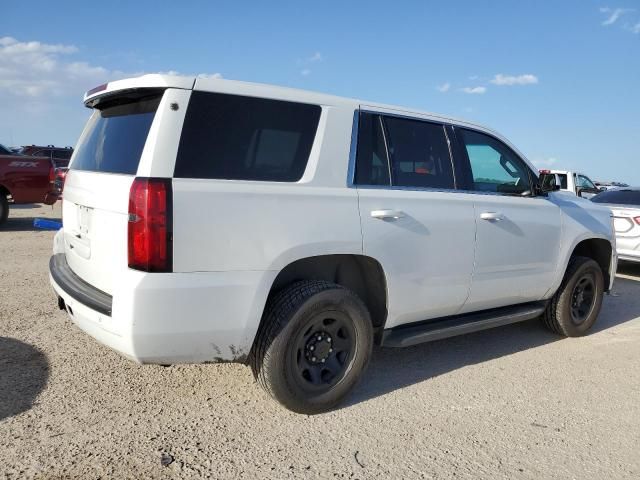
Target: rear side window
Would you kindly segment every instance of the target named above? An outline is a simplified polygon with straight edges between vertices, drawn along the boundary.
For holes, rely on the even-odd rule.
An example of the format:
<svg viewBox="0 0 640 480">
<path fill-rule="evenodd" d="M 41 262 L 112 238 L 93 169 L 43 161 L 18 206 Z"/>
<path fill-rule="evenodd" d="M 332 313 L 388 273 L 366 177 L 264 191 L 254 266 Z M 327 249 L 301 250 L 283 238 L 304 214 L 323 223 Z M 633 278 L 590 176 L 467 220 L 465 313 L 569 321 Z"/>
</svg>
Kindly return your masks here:
<svg viewBox="0 0 640 480">
<path fill-rule="evenodd" d="M 389 155 L 391 161 L 392 179 L 393 186 L 450 189 L 455 188 L 454 178 L 449 149 L 443 125 L 423 121 L 393 117 L 385 117 L 384 122 L 386 126 Z"/>
<path fill-rule="evenodd" d="M 640 206 L 640 190 L 610 190 L 601 193 L 591 198 L 591 201 L 598 203 L 604 203 L 622 205 Z"/>
<path fill-rule="evenodd" d="M 87 132 L 77 149 L 75 158 L 71 165 L 70 169 L 109 173 L 128 174 L 134 175 L 137 171 L 140 159 L 147 137 L 162 95 L 156 94 L 146 97 L 115 99 L 98 105 L 87 126 Z"/>
<path fill-rule="evenodd" d="M 356 159 L 355 184 L 362 185 L 390 185 L 389 167 L 384 140 L 384 136 L 382 132 L 382 122 L 379 116 L 367 113 L 361 113 L 359 119 L 357 151 Z"/>
<path fill-rule="evenodd" d="M 177 157 L 174 176 L 180 178 L 251 180 L 294 182 L 300 180 L 304 172 L 316 133 L 321 110 L 320 106 L 266 99 L 204 92 L 193 92 L 186 115 Z"/>
</svg>

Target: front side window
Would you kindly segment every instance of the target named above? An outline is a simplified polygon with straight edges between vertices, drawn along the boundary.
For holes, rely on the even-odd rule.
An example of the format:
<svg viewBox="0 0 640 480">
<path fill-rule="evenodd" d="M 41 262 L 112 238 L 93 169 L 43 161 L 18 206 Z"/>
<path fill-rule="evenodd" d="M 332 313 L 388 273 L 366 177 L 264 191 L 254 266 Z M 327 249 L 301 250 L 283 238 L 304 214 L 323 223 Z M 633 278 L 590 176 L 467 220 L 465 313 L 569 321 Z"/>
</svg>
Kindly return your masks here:
<svg viewBox="0 0 640 480">
<path fill-rule="evenodd" d="M 443 125 L 417 120 L 394 117 L 385 117 L 384 121 L 388 136 L 388 147 L 391 166 L 392 182 L 394 186 L 445 189 L 455 189 L 455 184 L 448 144 Z"/>
<path fill-rule="evenodd" d="M 185 119 L 177 156 L 174 176 L 180 178 L 250 180 L 293 182 L 300 180 L 305 170 L 318 125 L 321 110 L 321 106 L 268 99 L 196 91 L 192 93 Z"/>
<path fill-rule="evenodd" d="M 578 175 L 577 178 L 577 187 L 582 188 L 597 189 L 597 188 L 591 180 L 587 177 L 583 175 Z"/>
<path fill-rule="evenodd" d="M 520 195 L 531 192 L 528 168 L 515 154 L 511 149 L 496 139 L 487 135 L 471 130 L 459 129 L 469 159 L 473 180 L 472 190 L 478 191 Z"/>
</svg>

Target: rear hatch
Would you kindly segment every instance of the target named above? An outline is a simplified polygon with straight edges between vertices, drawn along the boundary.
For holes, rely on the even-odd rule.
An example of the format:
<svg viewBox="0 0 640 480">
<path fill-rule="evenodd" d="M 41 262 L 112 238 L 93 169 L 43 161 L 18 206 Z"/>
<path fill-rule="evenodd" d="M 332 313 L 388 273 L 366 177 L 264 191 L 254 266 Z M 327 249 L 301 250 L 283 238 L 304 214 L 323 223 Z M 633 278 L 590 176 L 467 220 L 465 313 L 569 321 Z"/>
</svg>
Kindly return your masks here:
<svg viewBox="0 0 640 480">
<path fill-rule="evenodd" d="M 66 259 L 71 269 L 85 281 L 108 294 L 112 294 L 120 273 L 127 269 L 128 260 L 127 239 L 129 190 L 138 170 L 141 156 L 163 92 L 159 90 L 146 89 L 112 95 L 94 105 L 94 111 L 85 128 L 73 156 L 64 186 L 63 213 L 64 244 Z"/>
</svg>

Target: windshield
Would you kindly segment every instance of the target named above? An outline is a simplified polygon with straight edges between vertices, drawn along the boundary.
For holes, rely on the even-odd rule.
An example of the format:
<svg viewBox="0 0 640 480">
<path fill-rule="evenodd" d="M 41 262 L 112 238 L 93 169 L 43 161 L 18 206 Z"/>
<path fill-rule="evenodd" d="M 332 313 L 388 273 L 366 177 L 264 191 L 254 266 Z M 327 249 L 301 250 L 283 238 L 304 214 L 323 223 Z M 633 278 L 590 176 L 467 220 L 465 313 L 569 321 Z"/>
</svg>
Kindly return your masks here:
<svg viewBox="0 0 640 480">
<path fill-rule="evenodd" d="M 13 155 L 13 152 L 4 146 L 5 145 L 0 144 L 0 154 L 5 155 Z"/>
</svg>

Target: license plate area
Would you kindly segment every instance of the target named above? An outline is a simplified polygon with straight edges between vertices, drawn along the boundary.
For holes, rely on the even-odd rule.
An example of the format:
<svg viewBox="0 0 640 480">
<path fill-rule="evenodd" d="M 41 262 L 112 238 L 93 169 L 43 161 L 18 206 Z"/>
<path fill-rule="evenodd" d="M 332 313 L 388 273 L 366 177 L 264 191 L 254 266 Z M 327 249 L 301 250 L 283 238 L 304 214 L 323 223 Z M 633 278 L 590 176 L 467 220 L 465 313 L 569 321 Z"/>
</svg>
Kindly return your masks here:
<svg viewBox="0 0 640 480">
<path fill-rule="evenodd" d="M 91 229 L 91 225 L 93 210 L 92 208 L 80 205 L 78 205 L 77 214 L 77 220 L 78 232 L 83 236 L 88 236 Z"/>
</svg>

